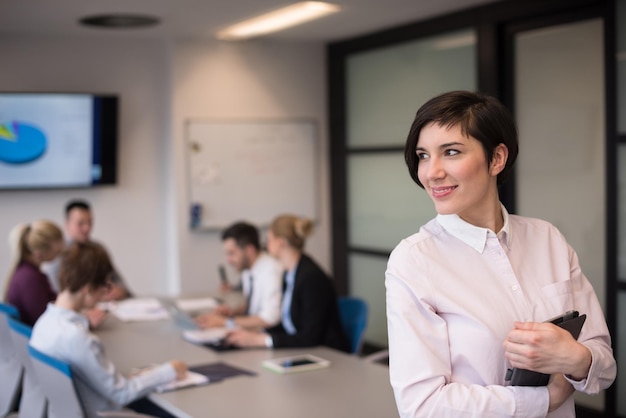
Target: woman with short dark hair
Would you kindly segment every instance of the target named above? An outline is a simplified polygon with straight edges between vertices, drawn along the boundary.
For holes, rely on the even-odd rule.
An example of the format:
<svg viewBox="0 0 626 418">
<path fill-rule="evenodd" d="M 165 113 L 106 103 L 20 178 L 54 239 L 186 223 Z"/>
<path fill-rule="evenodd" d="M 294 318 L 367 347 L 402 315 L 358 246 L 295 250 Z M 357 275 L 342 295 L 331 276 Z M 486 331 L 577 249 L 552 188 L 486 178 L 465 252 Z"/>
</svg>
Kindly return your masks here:
<svg viewBox="0 0 626 418">
<path fill-rule="evenodd" d="M 401 417 L 555 417 L 575 417 L 573 391 L 594 394 L 610 386 L 616 375 L 616 365 L 604 316 L 592 286 L 582 272 L 575 252 L 556 228 L 545 221 L 513 215 L 500 203 L 498 189 L 510 172 L 518 152 L 517 133 L 512 115 L 497 99 L 479 93 L 455 91 L 432 98 L 418 110 L 406 142 L 405 159 L 412 179 L 428 193 L 438 214 L 416 233 L 401 241 L 390 256 L 386 273 L 386 292 L 391 381 Z M 542 387 L 512 386 L 507 380 L 508 368 L 520 368 L 551 375 L 549 383 Z M 545 321 L 571 310 L 588 316 L 577 342 L 568 331 Z"/>
</svg>

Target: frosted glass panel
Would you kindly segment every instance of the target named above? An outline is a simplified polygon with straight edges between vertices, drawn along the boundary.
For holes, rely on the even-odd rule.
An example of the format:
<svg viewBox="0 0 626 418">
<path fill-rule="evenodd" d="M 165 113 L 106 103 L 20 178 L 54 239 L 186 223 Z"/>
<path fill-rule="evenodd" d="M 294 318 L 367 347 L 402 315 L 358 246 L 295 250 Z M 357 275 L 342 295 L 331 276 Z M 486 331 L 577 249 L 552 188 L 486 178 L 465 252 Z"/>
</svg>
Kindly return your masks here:
<svg viewBox="0 0 626 418">
<path fill-rule="evenodd" d="M 434 206 L 428 195 L 411 180 L 404 161 L 404 153 L 366 154 L 353 154 L 348 157 L 348 229 L 349 233 L 348 242 L 350 246 L 363 247 L 391 251 L 401 239 L 417 231 L 419 227 L 435 216 Z"/>
<path fill-rule="evenodd" d="M 618 353 L 615 353 L 616 359 L 618 366 L 618 371 L 616 380 L 618 391 L 623 396 L 617 396 L 617 413 L 621 416 L 626 416 L 626 396 L 623 395 L 626 389 L 626 370 L 624 365 L 626 365 L 626 292 L 621 290 L 618 294 L 618 302 L 617 341 L 617 346 L 621 348 Z"/>
<path fill-rule="evenodd" d="M 618 277 L 620 281 L 626 281 L 626 145 L 620 144 L 618 148 Z M 626 317 L 622 317 L 626 323 Z"/>
<path fill-rule="evenodd" d="M 349 280 L 350 294 L 354 296 L 362 298 L 367 301 L 369 309 L 368 323 L 365 335 L 365 340 L 369 342 L 382 346 L 388 346 L 385 304 L 385 295 L 384 276 L 388 258 L 355 254 L 349 257 L 350 276 Z"/>
<path fill-rule="evenodd" d="M 579 23 L 563 25 L 521 33 L 516 39 L 516 101 L 515 106 L 520 136 L 520 151 L 517 167 L 518 214 L 546 219 L 560 229 L 579 256 L 582 269 L 594 287 L 602 304 L 605 299 L 605 138 L 603 31 L 602 21 L 597 19 Z M 577 396 L 576 402 L 602 411 L 604 396 Z"/>
<path fill-rule="evenodd" d="M 347 91 L 348 113 L 347 141 L 348 147 L 388 145 L 404 145 L 410 125 L 419 106 L 432 97 L 446 91 L 458 89 L 476 90 L 476 37 L 473 30 L 465 30 L 444 35 L 426 38 L 385 48 L 352 55 L 347 59 Z"/>
</svg>

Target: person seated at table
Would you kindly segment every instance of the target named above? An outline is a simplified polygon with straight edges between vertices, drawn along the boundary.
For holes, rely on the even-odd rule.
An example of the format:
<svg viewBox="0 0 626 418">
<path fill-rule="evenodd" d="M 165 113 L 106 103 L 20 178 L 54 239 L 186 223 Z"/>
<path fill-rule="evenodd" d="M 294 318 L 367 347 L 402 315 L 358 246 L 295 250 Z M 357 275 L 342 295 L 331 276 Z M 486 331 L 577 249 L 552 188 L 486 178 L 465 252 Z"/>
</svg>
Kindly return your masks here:
<svg viewBox="0 0 626 418">
<path fill-rule="evenodd" d="M 315 261 L 303 252 L 306 238 L 311 234 L 313 227 L 311 220 L 290 215 L 281 215 L 274 220 L 268 229 L 267 242 L 268 252 L 280 262 L 286 271 L 284 275 L 284 286 L 281 310 L 281 323 L 262 332 L 238 329 L 229 333 L 226 339 L 226 344 L 244 347 L 306 347 L 324 345 L 348 352 L 349 344 L 340 322 L 336 293 L 331 280 Z"/>
<path fill-rule="evenodd" d="M 60 292 L 55 302 L 49 304 L 46 310 L 36 323 L 33 329 L 30 344 L 35 348 L 70 365 L 74 374 L 77 391 L 89 417 L 97 416 L 96 411 L 120 410 L 124 404 L 137 411 L 165 417 L 171 416 L 143 397 L 160 385 L 184 377 L 188 368 L 182 361 L 174 360 L 151 368 L 131 377 L 125 377 L 116 371 L 115 367 L 105 354 L 104 349 L 98 337 L 90 332 L 88 320 L 81 312 L 94 306 L 110 291 L 112 267 L 108 254 L 101 245 L 92 242 L 74 242 L 62 253 L 59 275 Z"/>
<path fill-rule="evenodd" d="M 48 303 L 55 300 L 57 294 L 51 287 L 47 278 L 40 270 L 41 263 L 52 260 L 58 256 L 62 250 L 64 245 L 62 232 L 58 226 L 48 220 L 40 220 L 27 224 L 18 224 L 10 231 L 9 240 L 13 258 L 12 266 L 9 273 L 5 293 L 5 301 L 14 306 L 18 311 L 22 322 L 32 326 L 45 310 Z"/>
<path fill-rule="evenodd" d="M 256 227 L 244 222 L 238 222 L 226 228 L 222 234 L 223 247 L 228 263 L 241 273 L 242 290 L 246 300 L 239 306 L 232 308 L 226 304 L 221 305 L 211 312 L 200 315 L 194 319 L 201 328 L 223 327 L 266 328 L 276 325 L 280 320 L 280 310 L 282 287 L 282 269 L 279 263 L 272 257 L 261 250 L 258 231 Z"/>
<path fill-rule="evenodd" d="M 94 220 L 93 212 L 88 201 L 80 199 L 74 199 L 67 202 L 65 209 L 65 222 L 64 226 L 66 239 L 66 243 L 91 241 L 91 234 L 93 230 Z M 104 300 L 108 301 L 121 300 L 132 296 L 129 288 L 120 274 L 118 270 L 114 267 L 110 292 L 105 296 Z M 47 275 L 54 290 L 58 292 L 59 288 L 59 270 L 60 260 L 58 256 L 56 259 L 41 264 L 41 270 Z M 94 317 L 90 317 L 91 322 L 102 318 L 97 318 L 98 313 L 95 309 L 90 312 Z"/>
</svg>

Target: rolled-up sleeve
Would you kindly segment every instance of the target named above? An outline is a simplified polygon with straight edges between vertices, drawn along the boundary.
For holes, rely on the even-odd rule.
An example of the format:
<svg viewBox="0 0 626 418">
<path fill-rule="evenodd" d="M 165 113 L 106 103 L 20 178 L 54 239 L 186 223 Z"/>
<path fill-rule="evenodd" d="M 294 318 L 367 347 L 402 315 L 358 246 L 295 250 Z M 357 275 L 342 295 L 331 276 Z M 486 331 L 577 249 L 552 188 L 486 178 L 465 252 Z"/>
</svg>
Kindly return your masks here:
<svg viewBox="0 0 626 418">
<path fill-rule="evenodd" d="M 576 309 L 581 313 L 588 315 L 581 331 L 578 341 L 587 347 L 591 351 L 592 362 L 586 378 L 580 381 L 576 381 L 568 378 L 576 390 L 589 394 L 596 394 L 600 391 L 609 387 L 616 378 L 617 368 L 611 345 L 611 339 L 602 309 L 594 290 L 592 286 L 581 270 L 577 255 L 573 249 L 569 246 L 569 252 L 571 271 L 571 279 Z"/>
</svg>

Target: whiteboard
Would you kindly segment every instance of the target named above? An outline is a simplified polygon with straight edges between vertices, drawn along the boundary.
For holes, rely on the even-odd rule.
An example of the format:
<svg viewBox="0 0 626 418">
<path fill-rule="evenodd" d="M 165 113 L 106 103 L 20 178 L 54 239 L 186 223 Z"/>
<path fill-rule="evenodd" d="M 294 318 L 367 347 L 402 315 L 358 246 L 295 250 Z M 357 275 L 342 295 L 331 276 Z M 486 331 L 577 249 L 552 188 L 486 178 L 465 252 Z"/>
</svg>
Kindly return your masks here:
<svg viewBox="0 0 626 418">
<path fill-rule="evenodd" d="M 286 213 L 316 219 L 318 203 L 318 154 L 316 124 L 310 120 L 231 121 L 203 120 L 189 120 L 186 124 L 187 181 L 188 185 L 190 227 L 197 230 L 210 229 L 222 229 L 237 221 L 248 221 L 260 227 L 269 225 L 276 216 Z"/>
</svg>

